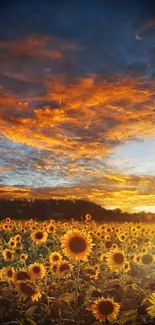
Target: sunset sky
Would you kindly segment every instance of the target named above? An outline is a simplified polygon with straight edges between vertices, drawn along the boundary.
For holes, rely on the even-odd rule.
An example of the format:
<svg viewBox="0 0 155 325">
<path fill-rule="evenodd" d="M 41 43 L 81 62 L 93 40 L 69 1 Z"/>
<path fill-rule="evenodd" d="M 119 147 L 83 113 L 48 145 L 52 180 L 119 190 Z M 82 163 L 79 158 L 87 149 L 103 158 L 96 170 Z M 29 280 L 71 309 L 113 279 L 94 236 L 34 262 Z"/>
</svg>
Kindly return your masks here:
<svg viewBox="0 0 155 325">
<path fill-rule="evenodd" d="M 0 15 L 0 198 L 51 198 L 86 199 L 99 204 L 108 209 L 120 208 L 121 210 L 130 212 L 147 211 L 155 212 L 155 1 L 147 0 L 132 1 L 124 0 L 63 0 L 38 1 L 30 0 L 13 1 L 5 0 L 1 2 Z"/>
</svg>

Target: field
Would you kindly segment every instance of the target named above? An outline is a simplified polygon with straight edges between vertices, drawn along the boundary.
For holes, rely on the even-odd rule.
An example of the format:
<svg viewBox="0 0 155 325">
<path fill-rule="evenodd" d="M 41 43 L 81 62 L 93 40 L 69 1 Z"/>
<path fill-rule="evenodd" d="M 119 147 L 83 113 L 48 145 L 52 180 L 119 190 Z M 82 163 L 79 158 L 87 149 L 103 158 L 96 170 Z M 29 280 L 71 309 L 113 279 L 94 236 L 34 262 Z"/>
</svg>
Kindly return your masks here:
<svg viewBox="0 0 155 325">
<path fill-rule="evenodd" d="M 88 213 L 83 221 L 77 221 L 73 219 L 69 222 L 52 220 L 41 222 L 32 219 L 28 221 L 19 221 L 8 218 L 0 222 L 1 239 L 0 246 L 1 253 L 0 264 L 0 324 L 9 325 L 17 324 L 22 325 L 59 325 L 90 324 L 94 325 L 101 324 L 118 324 L 122 325 L 155 324 L 155 223 L 96 223 Z"/>
</svg>

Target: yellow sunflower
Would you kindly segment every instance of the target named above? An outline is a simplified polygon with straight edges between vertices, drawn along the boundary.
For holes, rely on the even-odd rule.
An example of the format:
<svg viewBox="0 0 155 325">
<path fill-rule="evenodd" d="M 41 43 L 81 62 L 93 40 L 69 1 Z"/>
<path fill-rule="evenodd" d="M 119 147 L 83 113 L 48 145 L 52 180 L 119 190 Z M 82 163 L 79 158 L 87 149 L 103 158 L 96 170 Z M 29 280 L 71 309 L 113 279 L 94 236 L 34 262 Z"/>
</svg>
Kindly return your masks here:
<svg viewBox="0 0 155 325">
<path fill-rule="evenodd" d="M 14 238 L 10 238 L 9 243 L 8 241 L 8 245 L 11 247 L 9 248 L 15 248 L 16 246 L 16 240 Z"/>
<path fill-rule="evenodd" d="M 18 233 L 15 237 L 15 241 L 18 242 L 22 241 L 21 240 L 21 235 L 19 234 Z"/>
<path fill-rule="evenodd" d="M 35 263 L 37 262 L 34 263 L 29 265 L 29 272 L 32 279 L 39 280 L 45 277 L 46 271 L 46 270 L 43 264 L 39 263 Z"/>
<path fill-rule="evenodd" d="M 28 254 L 24 253 L 23 253 L 21 254 L 20 255 L 20 261 L 24 261 L 28 258 Z"/>
<path fill-rule="evenodd" d="M 124 272 L 126 272 L 126 273 L 130 271 L 131 270 L 130 265 L 131 264 L 127 261 L 126 261 L 123 267 Z"/>
<path fill-rule="evenodd" d="M 118 250 L 110 251 L 107 255 L 107 265 L 110 269 L 110 270 L 118 272 L 116 271 L 118 271 L 124 267 L 126 260 L 125 256 L 123 251 L 116 249 Z"/>
<path fill-rule="evenodd" d="M 88 255 L 91 253 L 92 248 L 93 244 L 92 243 L 92 238 L 84 233 L 82 233 L 78 230 L 73 230 L 75 231 L 68 231 L 64 236 L 62 240 L 61 246 L 65 255 L 71 259 L 76 259 L 76 260 L 80 259 L 83 260 L 87 260 Z"/>
<path fill-rule="evenodd" d="M 38 231 L 35 231 L 31 233 L 31 237 L 32 241 L 36 244 L 40 244 L 46 242 L 47 240 L 47 232 L 40 230 L 36 230 Z"/>
<path fill-rule="evenodd" d="M 144 254 L 145 253 L 147 253 L 147 246 L 146 248 L 145 246 L 141 248 L 140 251 L 140 252 Z"/>
<path fill-rule="evenodd" d="M 5 222 L 2 226 L 2 228 L 4 231 L 8 231 L 9 233 L 10 229 L 10 225 L 6 223 Z"/>
<path fill-rule="evenodd" d="M 92 308 L 93 313 L 96 318 L 97 319 L 101 322 L 105 322 L 107 320 L 111 323 L 113 323 L 116 319 L 118 315 L 120 309 L 120 305 L 113 300 L 112 298 L 104 298 L 102 297 L 98 299 L 93 303 Z"/>
<path fill-rule="evenodd" d="M 137 254 L 135 254 L 133 261 L 134 263 L 139 265 L 141 261 L 141 255 Z"/>
<path fill-rule="evenodd" d="M 6 223 L 11 223 L 11 219 L 8 217 L 5 219 Z"/>
<path fill-rule="evenodd" d="M 5 266 L 2 270 L 2 275 L 3 279 L 8 281 L 9 282 L 13 280 L 14 270 L 14 268 L 10 266 L 6 267 Z"/>
<path fill-rule="evenodd" d="M 85 216 L 85 220 L 87 221 L 91 221 L 92 218 L 90 214 L 87 213 Z"/>
<path fill-rule="evenodd" d="M 62 259 L 62 257 L 60 253 L 55 251 L 56 252 L 52 252 L 49 256 L 49 259 L 51 264 L 56 263 L 56 264 L 60 262 Z"/>
<path fill-rule="evenodd" d="M 54 223 L 49 223 L 47 227 L 47 229 L 48 233 L 52 233 L 51 234 L 55 233 L 56 229 L 56 227 Z"/>
<path fill-rule="evenodd" d="M 69 261 L 63 260 L 65 261 L 61 261 L 59 265 L 58 263 L 57 269 L 57 271 L 56 269 L 58 275 L 65 277 L 67 277 L 71 275 L 72 267 L 73 266 L 69 263 L 67 262 Z"/>
<path fill-rule="evenodd" d="M 18 292 L 21 299 L 25 300 L 27 298 L 31 299 L 34 303 L 34 301 L 38 301 L 41 297 L 41 293 L 38 287 L 35 285 L 29 282 L 21 282 L 17 284 L 16 288 Z"/>
<path fill-rule="evenodd" d="M 118 237 L 119 241 L 123 243 L 123 241 L 124 243 L 127 237 L 125 233 L 122 233 L 118 235 Z"/>
<path fill-rule="evenodd" d="M 13 260 L 13 253 L 10 249 L 6 249 L 2 251 L 2 255 L 3 255 L 5 261 L 9 261 Z"/>
<path fill-rule="evenodd" d="M 115 243 L 113 243 L 112 247 L 110 248 L 114 250 L 118 248 L 118 245 Z"/>
<path fill-rule="evenodd" d="M 152 305 L 147 308 L 147 313 L 148 313 L 150 317 L 155 318 L 155 292 L 153 292 L 148 300 Z"/>
<path fill-rule="evenodd" d="M 57 274 L 57 270 L 58 266 L 57 264 L 53 264 L 53 266 L 52 264 L 50 270 L 53 275 L 56 275 Z"/>
<path fill-rule="evenodd" d="M 84 269 L 84 274 L 88 277 L 92 279 L 98 279 L 99 274 L 99 270 L 92 266 L 86 266 Z"/>
</svg>

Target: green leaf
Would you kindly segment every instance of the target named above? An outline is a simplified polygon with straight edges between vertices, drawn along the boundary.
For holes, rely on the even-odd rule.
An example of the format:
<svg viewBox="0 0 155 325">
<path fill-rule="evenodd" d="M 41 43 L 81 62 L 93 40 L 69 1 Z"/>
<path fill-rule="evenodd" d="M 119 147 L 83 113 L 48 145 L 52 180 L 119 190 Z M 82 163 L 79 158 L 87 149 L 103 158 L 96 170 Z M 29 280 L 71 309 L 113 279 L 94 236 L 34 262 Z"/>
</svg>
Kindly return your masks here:
<svg viewBox="0 0 155 325">
<path fill-rule="evenodd" d="M 119 324 L 122 325 L 126 324 L 127 322 L 131 321 L 132 323 L 133 325 L 133 323 L 136 319 L 137 315 L 137 311 L 135 310 L 131 310 L 123 312 L 122 312 L 120 317 L 119 318 Z"/>
<path fill-rule="evenodd" d="M 64 301 L 68 303 L 74 300 L 75 298 L 75 293 L 73 292 L 74 293 L 70 293 L 66 292 L 68 293 L 62 293 L 56 300 L 57 303 L 62 303 L 60 302 Z"/>
<path fill-rule="evenodd" d="M 26 311 L 25 315 L 29 317 L 30 316 L 37 310 L 38 306 L 34 305 L 36 306 L 32 306 Z"/>
<path fill-rule="evenodd" d="M 35 323 L 31 318 L 27 317 L 26 320 L 27 321 L 32 325 L 36 325 L 36 321 Z"/>
<path fill-rule="evenodd" d="M 18 318 L 18 321 L 19 325 L 24 325 L 24 319 L 20 319 L 20 321 Z"/>
</svg>

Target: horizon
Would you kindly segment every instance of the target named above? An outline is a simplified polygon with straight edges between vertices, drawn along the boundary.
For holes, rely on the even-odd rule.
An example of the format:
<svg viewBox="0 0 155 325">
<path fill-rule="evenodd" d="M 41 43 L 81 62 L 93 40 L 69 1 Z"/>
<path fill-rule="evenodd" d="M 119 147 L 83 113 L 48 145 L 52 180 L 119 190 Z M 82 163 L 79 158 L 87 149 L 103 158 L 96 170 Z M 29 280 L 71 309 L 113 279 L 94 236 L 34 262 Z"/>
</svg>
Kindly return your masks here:
<svg viewBox="0 0 155 325">
<path fill-rule="evenodd" d="M 155 213 L 155 68 L 155 4 L 154 0 L 117 1 L 113 0 L 79 1 L 46 0 L 43 2 L 39 0 L 23 1 L 2 2 L 0 14 L 0 153 L 0 194 L 2 199 L 9 199 L 24 198 L 28 199 L 41 198 L 68 199 L 72 200 L 79 199 L 91 201 L 107 209 L 113 210 L 119 208 L 122 212 L 137 213 L 142 211 Z"/>
<path fill-rule="evenodd" d="M 9 201 L 14 202 L 19 201 L 23 202 L 21 201 L 34 203 L 35 200 L 44 201 L 51 201 L 49 200 L 56 201 L 66 201 L 74 204 L 75 203 L 78 201 L 83 202 L 90 204 L 96 205 L 97 206 L 105 210 L 115 212 L 115 210 L 120 210 L 120 213 L 127 213 L 128 215 L 133 214 L 145 213 L 148 214 L 154 214 L 155 216 L 155 212 L 149 211 L 143 211 L 145 210 L 139 211 L 133 211 L 133 212 L 122 210 L 118 207 L 112 209 L 108 207 L 103 206 L 98 203 L 96 203 L 92 201 L 84 199 L 73 199 L 67 198 L 69 199 L 63 198 L 44 197 L 42 198 L 37 197 L 33 198 L 24 198 L 20 197 L 22 198 L 17 197 L 19 198 L 0 198 L 0 204 L 2 200 L 2 202 Z"/>
</svg>

